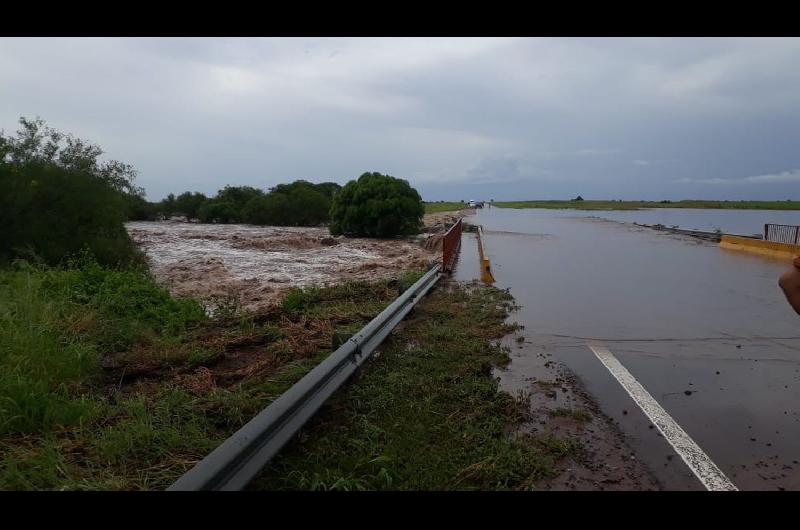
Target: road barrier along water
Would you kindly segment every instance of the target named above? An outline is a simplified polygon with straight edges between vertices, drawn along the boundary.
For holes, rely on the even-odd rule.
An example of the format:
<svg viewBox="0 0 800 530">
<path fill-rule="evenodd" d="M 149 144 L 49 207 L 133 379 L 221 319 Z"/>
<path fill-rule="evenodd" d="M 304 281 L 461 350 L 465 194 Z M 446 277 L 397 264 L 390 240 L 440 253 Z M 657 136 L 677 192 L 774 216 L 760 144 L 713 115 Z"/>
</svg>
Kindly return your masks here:
<svg viewBox="0 0 800 530">
<path fill-rule="evenodd" d="M 719 244 L 721 248 L 746 251 L 779 258 L 789 258 L 800 255 L 800 245 L 786 243 L 773 241 L 768 241 L 737 236 L 723 235 Z"/>
<path fill-rule="evenodd" d="M 460 248 L 462 231 L 463 226 L 461 217 L 457 222 L 446 232 L 442 239 L 443 243 L 443 271 L 450 273 L 452 272 Z"/>
<path fill-rule="evenodd" d="M 491 265 L 489 260 L 486 256 L 483 240 L 484 240 L 482 226 L 479 224 L 477 231 L 478 245 L 481 274 L 481 280 L 485 283 L 494 283 L 495 280 L 491 271 Z"/>
<path fill-rule="evenodd" d="M 435 284 L 442 276 L 440 267 L 436 265 L 432 268 L 359 332 L 349 339 L 310 372 L 170 486 L 168 490 L 186 491 L 215 490 L 241 490 L 256 476 L 271 459 L 300 429 L 335 391 L 349 378 L 415 305 Z"/>
</svg>

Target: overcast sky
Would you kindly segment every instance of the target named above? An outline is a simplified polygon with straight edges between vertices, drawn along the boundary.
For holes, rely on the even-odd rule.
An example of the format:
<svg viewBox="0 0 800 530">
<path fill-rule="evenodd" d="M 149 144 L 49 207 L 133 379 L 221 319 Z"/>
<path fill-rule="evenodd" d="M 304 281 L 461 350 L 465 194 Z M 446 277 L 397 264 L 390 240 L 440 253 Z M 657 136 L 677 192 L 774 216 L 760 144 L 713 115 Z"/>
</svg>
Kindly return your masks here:
<svg viewBox="0 0 800 530">
<path fill-rule="evenodd" d="M 190 189 L 210 194 L 227 184 L 266 187 L 297 179 L 345 182 L 369 170 L 409 179 L 426 200 L 571 198 L 644 199 L 718 198 L 723 199 L 800 199 L 800 39 L 526 38 L 357 38 L 201 39 L 173 38 L 78 39 L 0 38 L 0 129 L 15 132 L 19 116 L 42 117 L 53 127 L 100 144 L 108 156 L 134 165 L 151 201 Z"/>
</svg>

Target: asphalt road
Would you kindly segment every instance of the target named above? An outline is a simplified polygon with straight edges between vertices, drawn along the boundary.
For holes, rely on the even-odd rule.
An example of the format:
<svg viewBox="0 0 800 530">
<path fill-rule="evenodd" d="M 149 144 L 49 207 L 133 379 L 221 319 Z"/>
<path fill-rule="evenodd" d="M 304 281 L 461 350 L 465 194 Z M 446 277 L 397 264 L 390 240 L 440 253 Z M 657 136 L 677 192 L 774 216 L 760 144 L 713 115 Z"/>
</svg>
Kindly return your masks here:
<svg viewBox="0 0 800 530">
<path fill-rule="evenodd" d="M 652 470 L 665 489 L 705 489 L 699 480 L 590 347 L 591 343 L 606 348 L 738 489 L 800 490 L 800 318 L 790 309 L 777 285 L 777 279 L 790 262 L 718 248 L 716 244 L 616 222 L 573 216 L 567 211 L 492 209 L 484 209 L 467 221 L 484 226 L 486 248 L 498 287 L 509 288 L 522 308 L 513 318 L 524 325 L 531 355 L 543 353 L 572 369 L 608 416 L 622 428 L 635 452 Z M 461 280 L 477 277 L 477 260 L 467 259 L 474 248 L 474 236 L 466 233 L 456 277 Z"/>
</svg>

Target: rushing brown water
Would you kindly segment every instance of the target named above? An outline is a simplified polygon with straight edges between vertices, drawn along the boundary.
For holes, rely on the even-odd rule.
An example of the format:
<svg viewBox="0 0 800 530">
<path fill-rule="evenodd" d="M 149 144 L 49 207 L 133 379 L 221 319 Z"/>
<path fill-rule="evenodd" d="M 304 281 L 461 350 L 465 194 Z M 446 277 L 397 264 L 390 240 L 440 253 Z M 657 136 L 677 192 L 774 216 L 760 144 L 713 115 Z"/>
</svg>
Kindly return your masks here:
<svg viewBox="0 0 800 530">
<path fill-rule="evenodd" d="M 145 251 L 156 279 L 176 296 L 189 296 L 199 298 L 212 308 L 222 300 L 238 302 L 244 309 L 253 310 L 275 303 L 292 286 L 324 285 L 346 280 L 370 280 L 397 276 L 406 270 L 426 267 L 439 256 L 423 247 L 424 237 L 417 238 L 385 240 L 359 238 L 331 237 L 327 228 L 269 227 L 242 225 L 200 224 L 165 221 L 161 222 L 132 222 L 125 225 L 135 242 Z"/>
</svg>

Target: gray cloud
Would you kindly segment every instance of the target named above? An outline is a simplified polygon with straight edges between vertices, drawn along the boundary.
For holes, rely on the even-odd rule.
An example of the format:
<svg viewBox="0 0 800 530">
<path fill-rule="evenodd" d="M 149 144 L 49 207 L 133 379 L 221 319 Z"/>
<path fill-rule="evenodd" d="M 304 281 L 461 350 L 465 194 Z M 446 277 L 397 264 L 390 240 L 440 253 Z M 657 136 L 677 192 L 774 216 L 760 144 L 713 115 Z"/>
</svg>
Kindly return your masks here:
<svg viewBox="0 0 800 530">
<path fill-rule="evenodd" d="M 188 189 L 212 193 L 226 184 L 247 184 L 263 187 L 298 178 L 344 182 L 372 169 L 407 178 L 430 200 L 490 197 L 497 199 L 585 197 L 608 198 L 799 198 L 795 176 L 800 160 L 800 39 L 532 38 L 232 39 L 100 39 L 0 38 L 0 127 L 13 131 L 19 116 L 41 116 L 53 126 L 99 143 L 109 156 L 134 164 L 151 199 Z"/>
<path fill-rule="evenodd" d="M 698 179 L 687 178 L 679 179 L 678 182 L 687 183 L 724 185 L 749 184 L 764 184 L 777 183 L 800 182 L 800 169 L 795 169 L 778 173 L 769 174 L 726 179 L 727 178 L 696 178 Z"/>
</svg>

